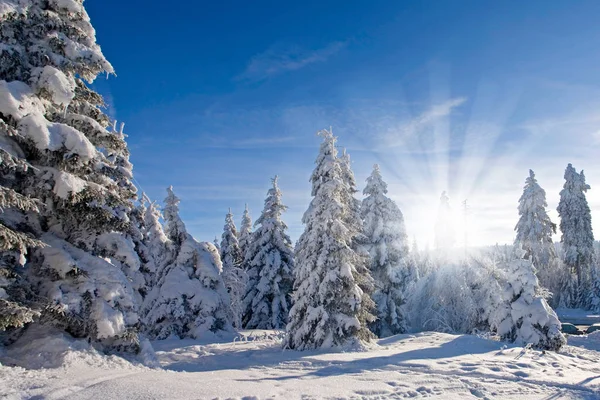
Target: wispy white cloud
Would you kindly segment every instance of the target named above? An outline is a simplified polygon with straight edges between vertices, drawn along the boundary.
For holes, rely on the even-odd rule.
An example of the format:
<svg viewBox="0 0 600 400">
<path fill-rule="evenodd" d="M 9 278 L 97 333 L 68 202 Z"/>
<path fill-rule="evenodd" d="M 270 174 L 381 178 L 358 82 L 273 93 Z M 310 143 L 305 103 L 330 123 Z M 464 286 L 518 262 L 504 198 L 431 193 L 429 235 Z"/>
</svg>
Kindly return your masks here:
<svg viewBox="0 0 600 400">
<path fill-rule="evenodd" d="M 381 148 L 386 148 L 402 146 L 406 146 L 411 139 L 418 137 L 421 132 L 435 122 L 450 115 L 454 109 L 465 103 L 467 99 L 463 97 L 450 99 L 446 102 L 434 105 L 419 115 L 396 126 L 390 127 L 388 131 L 382 137 Z"/>
<path fill-rule="evenodd" d="M 595 110 L 591 111 L 559 117 L 552 116 L 542 119 L 528 120 L 517 127 L 525 130 L 538 137 L 553 136 L 562 137 L 566 139 L 572 144 L 574 138 L 584 139 L 587 142 L 590 138 L 594 139 L 598 139 L 598 129 L 600 126 L 600 113 Z M 569 132 L 578 133 L 575 137 L 564 134 L 568 129 Z"/>
<path fill-rule="evenodd" d="M 237 76 L 235 80 L 248 81 L 261 81 L 276 75 L 290 71 L 298 70 L 311 64 L 325 61 L 340 51 L 347 46 L 347 42 L 336 41 L 331 43 L 324 47 L 316 50 L 309 50 L 303 49 L 297 46 L 284 47 L 281 45 L 274 46 L 262 53 L 258 54 L 251 58 L 244 72 Z"/>
</svg>

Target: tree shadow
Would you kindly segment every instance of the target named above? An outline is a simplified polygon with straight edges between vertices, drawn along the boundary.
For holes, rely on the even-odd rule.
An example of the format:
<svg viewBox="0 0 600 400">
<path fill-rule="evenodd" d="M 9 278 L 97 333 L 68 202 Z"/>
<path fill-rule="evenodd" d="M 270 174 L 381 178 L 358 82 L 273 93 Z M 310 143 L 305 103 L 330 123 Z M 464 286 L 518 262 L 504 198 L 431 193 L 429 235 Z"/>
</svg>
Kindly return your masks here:
<svg viewBox="0 0 600 400">
<path fill-rule="evenodd" d="M 499 342 L 492 341 L 472 336 L 459 336 L 448 342 L 444 342 L 437 346 L 395 353 L 391 355 L 355 359 L 348 361 L 328 362 L 321 367 L 314 368 L 307 374 L 276 377 L 267 379 L 280 380 L 295 379 L 308 376 L 321 377 L 350 374 L 360 374 L 367 371 L 394 369 L 399 366 L 417 369 L 428 368 L 428 366 L 418 363 L 419 360 L 435 360 L 458 357 L 467 354 L 483 354 L 499 349 Z M 405 337 L 396 338 L 392 337 L 382 341 L 389 344 L 405 339 Z"/>
<path fill-rule="evenodd" d="M 455 337 L 452 341 L 445 341 L 437 346 L 432 341 L 432 347 L 407 351 L 403 352 L 400 346 L 398 352 L 388 356 L 368 357 L 368 352 L 357 352 L 356 359 L 349 361 L 323 360 L 315 357 L 320 355 L 341 352 L 334 350 L 319 350 L 305 351 L 283 350 L 276 344 L 269 346 L 258 346 L 254 348 L 236 348 L 237 343 L 220 344 L 213 346 L 207 351 L 200 352 L 196 349 L 182 347 L 179 352 L 165 354 L 160 357 L 165 370 L 193 372 L 212 371 L 231 369 L 242 370 L 258 367 L 276 366 L 288 362 L 292 368 L 304 367 L 310 371 L 307 375 L 324 376 L 358 373 L 368 370 L 383 369 L 400 364 L 417 368 L 424 368 L 417 363 L 407 363 L 411 361 L 451 358 L 467 354 L 474 354 L 485 353 L 499 349 L 501 343 L 467 335 Z M 379 345 L 384 346 L 417 338 L 419 336 L 407 335 L 398 335 L 378 341 Z M 271 378 L 280 380 L 297 378 L 297 376 Z"/>
</svg>

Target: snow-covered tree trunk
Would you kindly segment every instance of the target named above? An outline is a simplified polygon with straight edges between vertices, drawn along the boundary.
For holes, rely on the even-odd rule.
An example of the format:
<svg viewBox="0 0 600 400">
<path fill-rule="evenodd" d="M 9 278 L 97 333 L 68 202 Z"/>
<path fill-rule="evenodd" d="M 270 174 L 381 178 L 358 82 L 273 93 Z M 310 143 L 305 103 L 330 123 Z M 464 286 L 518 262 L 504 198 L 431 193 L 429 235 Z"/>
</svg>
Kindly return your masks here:
<svg viewBox="0 0 600 400">
<path fill-rule="evenodd" d="M 345 182 L 342 168 L 335 146 L 336 139 L 330 130 L 320 131 L 323 141 L 316 162 L 316 167 L 311 177 L 313 199 L 302 220 L 305 225 L 305 229 L 296 246 L 296 270 L 294 283 L 293 304 L 290 314 L 284 346 L 290 348 L 299 350 L 340 346 L 363 339 L 367 340 L 373 335 L 365 325 L 373 320 L 369 307 L 368 298 L 358 284 L 362 278 L 357 268 L 364 264 L 364 258 L 353 249 L 354 242 L 359 233 L 356 227 L 348 223 L 356 209 L 356 204 L 352 202 L 352 188 Z"/>
<path fill-rule="evenodd" d="M 567 342 L 561 331 L 561 325 L 556 314 L 541 295 L 538 280 L 535 274 L 535 269 L 531 261 L 523 258 L 524 251 L 516 247 L 516 259 L 509 262 L 507 270 L 507 283 L 503 295 L 504 302 L 497 311 L 496 323 L 494 327 L 499 335 L 504 339 L 524 345 L 531 344 L 535 347 L 541 349 L 557 351 Z"/>
<path fill-rule="evenodd" d="M 291 306 L 291 294 L 293 286 L 293 276 L 294 264 L 292 244 L 289 237 L 286 233 L 287 226 L 280 217 L 287 208 L 281 201 L 282 194 L 278 186 L 278 180 L 276 176 L 273 180 L 273 187 L 268 191 L 263 211 L 256 223 L 257 229 L 253 234 L 253 239 L 246 253 L 245 262 L 248 267 L 249 280 L 243 302 L 244 310 L 243 324 L 246 329 L 283 329 L 287 325 L 289 310 Z"/>
<path fill-rule="evenodd" d="M 242 255 L 238 240 L 238 234 L 231 211 L 229 209 L 224 227 L 220 249 L 221 257 L 223 265 L 223 272 L 222 272 L 224 283 L 230 298 L 230 314 L 234 328 L 242 329 L 243 300 L 248 280 L 246 272 L 242 268 Z"/>
<path fill-rule="evenodd" d="M 367 180 L 367 184 L 363 192 L 367 197 L 363 200 L 361 211 L 363 222 L 364 245 L 370 256 L 370 271 L 375 283 L 375 290 L 373 294 L 377 312 L 377 319 L 372 325 L 373 332 L 380 337 L 407 332 L 407 319 L 405 305 L 409 288 L 416 280 L 416 273 L 410 260 L 406 233 L 403 216 L 396 203 L 386 196 L 387 190 L 387 185 L 383 180 L 378 165 L 375 165 L 372 173 Z"/>
</svg>

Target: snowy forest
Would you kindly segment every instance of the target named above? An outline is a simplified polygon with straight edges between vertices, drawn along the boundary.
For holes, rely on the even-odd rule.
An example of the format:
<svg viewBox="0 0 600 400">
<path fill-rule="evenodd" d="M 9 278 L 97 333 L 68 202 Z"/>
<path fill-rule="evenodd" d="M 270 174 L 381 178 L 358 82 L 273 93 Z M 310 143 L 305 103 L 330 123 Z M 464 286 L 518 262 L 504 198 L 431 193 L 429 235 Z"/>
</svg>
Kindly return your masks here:
<svg viewBox="0 0 600 400">
<path fill-rule="evenodd" d="M 421 249 L 411 239 L 401 207 L 389 197 L 387 183 L 376 163 L 365 183 L 356 181 L 350 156 L 331 128 L 318 132 L 320 147 L 315 149 L 314 169 L 310 177 L 311 199 L 302 218 L 303 232 L 294 244 L 288 233 L 286 195 L 278 185 L 287 178 L 274 170 L 261 213 L 229 209 L 217 238 L 193 238 L 181 216 L 177 187 L 166 187 L 164 200 L 150 198 L 136 187 L 124 125 L 106 115 L 104 99 L 89 86 L 98 76 L 116 73 L 96 42 L 95 31 L 80 0 L 0 0 L 0 208 L 0 355 L 28 342 L 50 340 L 54 334 L 86 342 L 99 354 L 112 354 L 150 366 L 156 359 L 154 348 L 164 340 L 226 340 L 251 329 L 277 332 L 279 350 L 292 351 L 328 349 L 364 350 L 380 338 L 431 331 L 449 334 L 470 334 L 525 348 L 556 352 L 568 344 L 555 309 L 580 309 L 600 313 L 600 247 L 593 237 L 585 174 L 568 163 L 561 192 L 548 195 L 560 197 L 557 222 L 549 218 L 546 194 L 532 170 L 523 170 L 523 193 L 515 202 L 514 243 L 464 250 L 458 247 L 451 214 L 451 193 L 441 193 L 435 227 L 435 246 Z"/>
</svg>

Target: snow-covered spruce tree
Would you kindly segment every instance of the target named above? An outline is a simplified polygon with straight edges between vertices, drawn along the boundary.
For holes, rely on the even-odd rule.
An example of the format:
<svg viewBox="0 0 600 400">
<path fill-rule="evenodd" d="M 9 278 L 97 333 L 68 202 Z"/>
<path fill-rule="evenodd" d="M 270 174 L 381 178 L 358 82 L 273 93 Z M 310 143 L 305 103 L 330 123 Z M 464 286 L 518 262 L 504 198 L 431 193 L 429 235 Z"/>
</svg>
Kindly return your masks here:
<svg viewBox="0 0 600 400">
<path fill-rule="evenodd" d="M 454 222 L 452 218 L 452 212 L 449 201 L 449 198 L 445 190 L 441 195 L 435 227 L 435 248 L 444 250 L 453 247 L 456 241 L 456 238 L 454 226 Z"/>
<path fill-rule="evenodd" d="M 146 332 L 151 338 L 164 339 L 170 336 L 200 338 L 210 334 L 218 334 L 232 331 L 228 313 L 229 299 L 220 273 L 222 266 L 218 251 L 212 243 L 198 242 L 187 232 L 185 225 L 179 215 L 179 200 L 169 186 L 164 211 L 167 237 L 169 241 L 166 246 L 159 229 L 155 230 L 154 242 L 161 243 L 162 248 L 158 254 L 172 254 L 170 263 L 157 271 L 157 283 L 145 299 L 142 310 Z M 169 253 L 165 250 L 170 246 Z"/>
<path fill-rule="evenodd" d="M 295 255 L 296 261 L 293 300 L 284 346 L 288 348 L 301 350 L 319 348 L 326 348 L 354 343 L 358 340 L 368 340 L 372 335 L 366 325 L 373 320 L 365 294 L 357 282 L 361 279 L 355 265 L 363 262 L 363 257 L 353 250 L 353 241 L 359 233 L 354 227 L 347 224 L 348 213 L 352 212 L 353 205 L 347 201 L 351 197 L 350 189 L 345 182 L 335 146 L 336 140 L 331 131 L 324 130 L 318 133 L 324 138 L 316 162 L 316 167 L 311 176 L 313 199 L 302 220 L 305 225 L 305 229 L 296 246 Z"/>
<path fill-rule="evenodd" d="M 523 345 L 530 344 L 539 349 L 558 351 L 567 341 L 561 332 L 561 325 L 556 314 L 550 307 L 540 293 L 540 289 L 534 266 L 530 259 L 524 259 L 525 252 L 515 246 L 515 259 L 509 262 L 507 268 L 507 283 L 502 297 L 504 301 L 497 310 L 497 325 L 493 326 L 502 339 Z"/>
<path fill-rule="evenodd" d="M 361 214 L 363 219 L 363 233 L 366 239 L 365 246 L 370 255 L 370 271 L 375 283 L 375 289 L 373 296 L 377 311 L 377 319 L 371 326 L 373 332 L 380 337 L 403 333 L 407 330 L 404 306 L 406 302 L 408 289 L 416 279 L 409 257 L 409 249 L 403 215 L 394 201 L 387 197 L 387 184 L 383 179 L 378 165 L 375 165 L 363 192 L 367 196 L 362 202 Z"/>
<path fill-rule="evenodd" d="M 95 42 L 95 32 L 81 2 L 72 0 L 26 1 L 15 2 L 3 0 L 0 5 L 0 131 L 4 150 L 14 157 L 24 160 L 35 168 L 33 174 L 19 174 L 15 180 L 3 179 L 17 193 L 39 199 L 44 203 L 37 213 L 22 214 L 24 225 L 49 246 L 31 253 L 26 268 L 28 278 L 40 301 L 46 303 L 41 321 L 55 324 L 77 337 L 85 337 L 115 348 L 137 349 L 137 340 L 134 326 L 138 322 L 132 282 L 123 274 L 133 277 L 140 265 L 130 250 L 131 238 L 123 236 L 131 230 L 129 215 L 135 195 L 127 149 L 122 131 L 108 130 L 109 119 L 101 110 L 103 99 L 82 81 L 92 82 L 99 73 L 112 73 L 113 69 Z M 127 260 L 118 258 L 127 253 Z"/>
<path fill-rule="evenodd" d="M 166 266 L 170 264 L 173 260 L 175 255 L 172 247 L 172 243 L 166 235 L 163 226 L 160 221 L 163 216 L 156 202 L 150 200 L 146 198 L 146 202 L 149 204 L 143 211 L 144 229 L 144 242 L 149 251 L 150 259 L 149 264 L 145 269 L 147 286 L 151 289 L 156 285 L 158 281 L 164 274 Z"/>
<path fill-rule="evenodd" d="M 139 238 L 134 236 L 133 241 L 141 262 L 140 271 L 144 279 L 144 289 L 142 293 L 144 298 L 157 282 L 157 276 L 159 271 L 164 271 L 165 266 L 171 262 L 172 255 L 170 249 L 170 242 L 164 233 L 163 228 L 160 222 L 162 215 L 155 202 L 152 202 L 143 192 L 139 203 L 132 215 L 131 219 L 136 225 L 139 232 Z"/>
<path fill-rule="evenodd" d="M 556 293 L 558 298 L 560 284 L 559 269 L 559 261 L 553 241 L 552 236 L 556 231 L 556 225 L 550 219 L 547 213 L 546 193 L 540 186 L 535 178 L 535 173 L 531 169 L 525 183 L 523 193 L 519 200 L 519 220 L 515 228 L 516 233 L 515 246 L 520 246 L 525 252 L 525 258 L 531 260 L 537 271 L 539 281 L 542 287 L 549 289 L 552 293 Z"/>
<path fill-rule="evenodd" d="M 242 262 L 242 270 L 247 271 L 249 267 L 245 261 L 245 255 L 251 243 L 252 239 L 252 219 L 247 205 L 246 203 L 242 219 L 238 239 L 240 250 Z"/>
<path fill-rule="evenodd" d="M 223 264 L 223 270 L 222 274 L 224 283 L 230 298 L 230 315 L 234 328 L 242 329 L 243 299 L 248 279 L 246 273 L 242 268 L 242 255 L 238 240 L 238 233 L 234 222 L 233 215 L 230 208 L 225 221 L 220 248 L 221 259 Z"/>
<path fill-rule="evenodd" d="M 293 286 L 293 278 L 294 262 L 292 245 L 289 237 L 286 233 L 287 226 L 281 218 L 282 214 L 287 208 L 281 201 L 282 194 L 278 186 L 278 180 L 277 175 L 272 181 L 273 185 L 267 194 L 264 208 L 261 215 L 254 225 L 258 227 L 253 234 L 253 239 L 246 253 L 245 263 L 249 266 L 248 272 L 249 280 L 243 303 L 245 309 L 243 320 L 244 327 L 248 329 L 283 329 L 287 325 L 289 310 L 291 306 L 291 294 Z"/>
<path fill-rule="evenodd" d="M 579 175 L 569 163 L 564 174 L 565 183 L 560 193 L 560 201 L 557 209 L 560 217 L 560 229 L 562 233 L 561 240 L 564 264 L 567 269 L 566 278 L 563 283 L 561 294 L 561 305 L 568 307 L 589 307 L 589 294 L 593 284 L 591 274 L 594 261 L 594 238 L 591 223 L 591 215 L 585 194 L 591 187 L 586 184 L 583 170 Z"/>
<path fill-rule="evenodd" d="M 142 298 L 146 296 L 151 287 L 148 283 L 148 277 L 154 273 L 155 266 L 148 247 L 146 243 L 146 228 L 144 216 L 147 211 L 148 198 L 145 193 L 142 193 L 138 200 L 138 204 L 130 211 L 130 219 L 133 227 L 132 232 L 132 238 L 135 248 L 136 253 L 138 254 L 140 263 L 139 272 L 142 279 L 142 287 L 137 291 L 141 294 Z"/>
<path fill-rule="evenodd" d="M 167 189 L 167 196 L 164 201 L 163 216 L 165 222 L 164 231 L 167 237 L 173 244 L 175 250 L 179 249 L 183 242 L 188 239 L 188 234 L 184 222 L 180 219 L 179 210 L 180 199 L 175 194 L 171 185 Z"/>
</svg>

